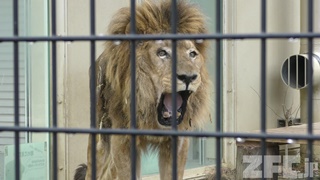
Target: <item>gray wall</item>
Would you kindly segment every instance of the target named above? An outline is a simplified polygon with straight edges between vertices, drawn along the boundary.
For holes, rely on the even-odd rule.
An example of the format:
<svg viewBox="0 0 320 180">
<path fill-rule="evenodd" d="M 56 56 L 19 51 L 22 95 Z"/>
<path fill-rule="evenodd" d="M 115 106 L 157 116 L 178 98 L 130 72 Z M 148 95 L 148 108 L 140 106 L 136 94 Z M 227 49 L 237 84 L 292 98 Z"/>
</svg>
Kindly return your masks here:
<svg viewBox="0 0 320 180">
<path fill-rule="evenodd" d="M 260 105 L 261 101 L 260 88 L 261 44 L 260 40 L 252 40 L 232 40 L 224 41 L 224 48 L 223 52 L 224 56 L 224 98 L 224 131 L 235 132 L 241 132 L 260 129 Z M 289 56 L 299 52 L 299 40 L 283 39 L 272 39 L 267 41 L 266 47 L 267 73 L 267 128 L 273 128 L 277 127 L 277 119 L 283 116 L 282 109 L 282 105 L 286 105 L 289 108 L 292 104 L 293 110 L 299 106 L 299 92 L 286 87 L 282 81 L 280 75 L 280 70 L 282 62 Z M 224 6 L 224 33 L 261 33 L 260 1 L 252 0 L 226 0 Z M 267 33 L 296 33 L 300 31 L 300 1 L 282 0 L 267 0 Z M 226 139 L 224 143 L 224 161 L 228 164 L 234 165 L 235 161 L 235 152 L 236 152 L 234 139 Z"/>
<path fill-rule="evenodd" d="M 89 77 L 90 55 L 90 42 L 76 42 L 70 43 L 66 43 L 58 43 L 58 107 L 59 113 L 58 122 L 58 126 L 63 127 L 82 128 L 86 128 L 90 127 L 89 90 Z M 58 13 L 58 34 L 71 36 L 80 35 L 90 35 L 89 8 L 89 0 L 59 0 L 57 8 Z M 72 135 L 59 134 L 58 145 L 59 179 L 72 179 L 75 168 L 81 163 L 86 163 L 88 135 L 82 135 L 80 134 Z M 96 0 L 96 34 L 105 34 L 108 23 L 113 14 L 120 8 L 128 5 L 129 1 L 125 0 Z M 97 42 L 96 57 L 103 51 L 103 42 Z"/>
</svg>

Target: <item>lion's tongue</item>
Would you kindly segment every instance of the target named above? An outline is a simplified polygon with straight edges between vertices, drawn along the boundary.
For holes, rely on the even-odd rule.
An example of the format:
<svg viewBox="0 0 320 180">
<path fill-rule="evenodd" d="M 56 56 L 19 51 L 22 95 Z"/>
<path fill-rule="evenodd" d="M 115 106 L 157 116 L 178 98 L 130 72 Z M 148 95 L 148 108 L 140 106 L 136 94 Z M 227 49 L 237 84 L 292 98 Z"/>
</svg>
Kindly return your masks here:
<svg viewBox="0 0 320 180">
<path fill-rule="evenodd" d="M 164 100 L 164 104 L 169 113 L 171 114 L 173 110 L 172 101 L 172 95 L 170 92 L 169 94 L 165 94 Z M 180 94 L 178 93 L 176 93 L 176 110 L 178 110 L 182 105 L 182 98 Z"/>
</svg>

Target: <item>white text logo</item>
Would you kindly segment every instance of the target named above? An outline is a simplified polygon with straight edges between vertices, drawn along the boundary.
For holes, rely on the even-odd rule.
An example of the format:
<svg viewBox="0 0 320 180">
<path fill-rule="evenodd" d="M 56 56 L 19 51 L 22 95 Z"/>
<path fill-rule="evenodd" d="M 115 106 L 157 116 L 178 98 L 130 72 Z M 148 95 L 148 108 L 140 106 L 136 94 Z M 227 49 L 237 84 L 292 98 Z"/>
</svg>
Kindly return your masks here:
<svg viewBox="0 0 320 180">
<path fill-rule="evenodd" d="M 292 155 L 283 156 L 283 163 L 282 162 L 281 157 L 280 155 L 267 155 L 265 156 L 264 157 L 264 177 L 267 178 L 272 178 L 274 173 L 282 173 L 284 179 L 285 178 L 309 177 L 314 177 L 314 172 L 319 170 L 318 169 L 318 162 L 309 162 L 309 158 L 305 158 L 304 165 L 304 173 L 297 172 L 292 170 L 292 165 L 295 164 L 300 164 L 300 157 L 298 156 L 290 156 Z M 262 178 L 262 170 L 257 169 L 262 163 L 262 156 L 260 155 L 244 155 L 243 158 L 243 163 L 250 163 L 247 167 L 243 172 L 243 178 Z M 282 163 L 283 165 L 278 165 Z M 275 164 L 279 164 L 277 165 L 273 165 Z"/>
</svg>

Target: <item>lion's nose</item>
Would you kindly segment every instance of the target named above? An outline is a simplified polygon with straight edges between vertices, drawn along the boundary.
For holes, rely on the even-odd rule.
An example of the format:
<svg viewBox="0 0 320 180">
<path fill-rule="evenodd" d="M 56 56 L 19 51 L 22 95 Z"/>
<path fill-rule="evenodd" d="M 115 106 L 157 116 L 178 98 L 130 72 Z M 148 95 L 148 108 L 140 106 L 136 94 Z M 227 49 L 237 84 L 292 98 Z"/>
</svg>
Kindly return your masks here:
<svg viewBox="0 0 320 180">
<path fill-rule="evenodd" d="M 193 75 L 177 75 L 177 78 L 182 81 L 186 84 L 186 89 L 188 89 L 189 84 L 195 80 L 197 79 L 197 75 L 195 74 Z"/>
<path fill-rule="evenodd" d="M 195 80 L 196 80 L 197 76 L 198 75 L 190 75 L 192 76 L 186 75 L 177 75 L 177 78 L 187 84 L 189 84 Z"/>
</svg>

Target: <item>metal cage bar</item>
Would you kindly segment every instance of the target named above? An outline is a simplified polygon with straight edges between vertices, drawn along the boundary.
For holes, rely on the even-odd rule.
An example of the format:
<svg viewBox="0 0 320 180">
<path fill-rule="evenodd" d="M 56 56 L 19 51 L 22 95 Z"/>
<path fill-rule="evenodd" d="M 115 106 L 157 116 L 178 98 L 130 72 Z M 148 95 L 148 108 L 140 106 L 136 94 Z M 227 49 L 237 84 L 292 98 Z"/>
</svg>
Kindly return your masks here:
<svg viewBox="0 0 320 180">
<path fill-rule="evenodd" d="M 177 81 L 176 77 L 177 69 L 177 40 L 171 39 L 172 45 L 172 77 L 171 81 L 172 85 L 172 108 L 173 106 L 172 113 L 172 120 L 173 118 L 172 129 L 173 131 L 177 131 L 177 124 L 175 120 L 177 116 L 176 110 L 177 110 L 176 104 L 177 104 L 176 100 L 177 94 Z M 172 145 L 171 149 L 172 157 L 172 179 L 177 179 L 177 165 L 178 167 L 177 158 L 177 150 L 178 136 L 172 136 Z M 172 0 L 171 9 L 171 32 L 173 35 L 177 34 L 177 26 L 176 24 L 178 23 L 177 14 L 176 9 L 177 11 L 177 0 Z"/>
<path fill-rule="evenodd" d="M 221 112 L 221 93 L 222 95 L 221 89 L 222 85 L 221 80 L 222 73 L 221 69 L 222 65 L 221 60 L 221 43 L 222 43 L 220 39 L 217 39 L 216 42 L 216 93 L 216 132 L 221 132 L 221 123 L 222 119 Z M 216 152 L 216 178 L 221 180 L 221 137 L 216 137 L 216 147 L 217 145 Z M 221 31 L 221 0 L 217 0 L 216 3 L 216 34 L 222 34 Z"/>
<path fill-rule="evenodd" d="M 93 129 L 97 128 L 96 123 L 96 77 L 95 58 L 95 48 L 96 50 L 95 41 L 91 39 L 90 44 L 90 64 L 91 68 L 90 81 L 90 127 Z M 91 177 L 92 179 L 96 179 L 97 175 L 95 170 L 97 165 L 96 164 L 96 146 L 97 148 L 96 141 L 96 134 L 91 134 L 91 162 L 91 169 L 92 169 L 91 173 Z M 95 35 L 95 24 L 96 26 L 95 19 L 95 0 L 90 0 L 90 34 L 91 36 Z"/>
<path fill-rule="evenodd" d="M 57 133 L 76 134 L 74 133 L 83 134 L 91 134 L 89 133 L 95 134 L 118 135 L 139 135 L 162 136 L 173 136 L 196 137 L 205 137 L 209 138 L 210 137 L 214 138 L 218 137 L 225 138 L 244 138 L 263 139 L 261 138 L 270 139 L 282 139 L 303 140 L 320 140 L 320 135 L 314 134 L 310 135 L 290 134 L 280 133 L 282 134 L 273 134 L 251 133 L 244 133 L 222 132 L 187 132 L 183 131 L 163 130 L 150 130 L 128 129 L 102 129 L 76 128 L 65 128 L 53 127 L 49 128 L 43 127 L 19 127 L 5 126 L 1 126 L 0 131 L 21 132 L 25 132 L 48 133 Z"/>
<path fill-rule="evenodd" d="M 131 130 L 132 129 L 136 129 L 136 40 L 131 40 L 130 43 L 130 62 L 131 80 L 130 105 Z M 136 156 L 137 152 L 136 147 L 136 135 L 131 134 L 131 180 L 135 180 L 137 175 L 136 172 L 137 169 L 136 164 L 137 157 Z M 134 37 L 136 33 L 136 14 L 135 10 L 136 8 L 136 4 L 135 0 L 131 0 L 130 3 L 130 12 L 131 16 L 130 25 L 130 35 L 131 33 Z"/>
<path fill-rule="evenodd" d="M 20 42 L 16 41 L 13 44 L 13 56 L 14 76 L 14 125 L 19 128 L 19 119 L 20 121 L 19 112 L 19 43 Z M 20 137 L 19 131 L 15 131 L 17 132 L 14 132 L 15 136 L 14 140 L 15 148 L 15 179 L 18 180 L 20 179 L 20 156 L 19 158 L 20 152 L 19 136 Z M 19 3 L 18 0 L 14 0 L 13 3 L 13 33 L 15 37 L 19 37 L 19 17 L 18 13 L 19 7 L 18 8 Z"/>
<path fill-rule="evenodd" d="M 51 104 L 52 122 L 52 126 L 53 128 L 57 128 L 57 80 L 57 46 L 56 41 L 51 41 L 51 54 L 52 52 L 51 59 L 51 77 L 52 75 L 51 80 L 52 80 L 51 85 Z M 58 166 L 57 139 L 57 133 L 53 131 L 52 136 L 52 156 L 51 154 L 52 165 L 51 169 L 52 169 L 50 173 L 52 174 L 53 180 L 57 180 L 58 178 Z M 56 13 L 56 0 L 52 0 L 51 3 L 51 34 L 54 38 L 57 34 L 57 29 L 56 22 L 57 24 Z"/>
<path fill-rule="evenodd" d="M 313 51 L 313 38 L 308 38 L 308 59 L 311 61 L 308 61 L 308 83 L 309 81 L 308 90 L 308 97 L 307 95 L 308 101 L 307 100 L 308 107 L 307 111 L 308 117 L 307 121 L 308 123 L 307 128 L 307 132 L 309 136 L 312 136 L 313 132 L 312 133 L 313 125 L 312 126 L 313 121 L 313 75 L 312 77 L 313 71 L 312 57 Z M 311 33 L 313 32 L 313 0 L 308 0 L 308 16 L 307 14 L 308 20 L 308 32 Z M 307 146 L 308 152 L 307 150 L 307 155 L 309 159 L 309 162 L 312 162 L 313 150 L 313 140 L 309 139 L 308 142 Z M 310 178 L 311 170 L 311 166 L 310 168 L 311 163 L 308 163 L 308 172 L 304 172 L 308 174 L 308 180 L 313 178 L 311 176 Z"/>
<path fill-rule="evenodd" d="M 260 125 L 261 133 L 264 134 L 266 133 L 266 83 L 266 40 L 265 38 L 261 38 L 261 63 L 260 72 L 261 70 L 260 76 L 261 98 L 261 102 L 260 107 L 261 111 L 260 118 Z M 267 27 L 266 18 L 267 14 L 266 9 L 266 0 L 261 0 L 261 34 L 266 33 L 266 25 Z M 266 140 L 265 138 L 261 138 L 261 147 L 262 161 L 261 165 L 262 173 L 262 179 L 265 179 L 265 161 L 264 157 L 266 154 Z"/>
<path fill-rule="evenodd" d="M 295 38 L 299 39 L 304 38 L 320 38 L 320 33 L 310 32 L 305 33 L 252 33 L 230 34 L 193 34 L 189 35 L 185 34 L 175 34 L 177 35 L 170 34 L 166 34 L 162 35 L 158 34 L 157 35 L 149 34 L 144 35 L 138 34 L 134 35 L 130 34 L 124 35 L 119 35 L 97 36 L 99 35 L 91 36 L 52 36 L 48 37 L 44 36 L 28 36 L 10 37 L 4 36 L 0 37 L 0 42 L 13 42 L 17 41 L 22 42 L 26 41 L 27 42 L 39 42 L 43 41 L 47 42 L 47 41 L 51 42 L 56 41 L 88 41 L 92 40 L 99 41 L 127 40 L 157 40 L 161 39 L 166 40 L 200 39 L 217 40 L 217 39 L 224 40 L 234 40 L 257 39 L 261 39 L 265 38 L 272 39 L 284 39 Z"/>
</svg>

